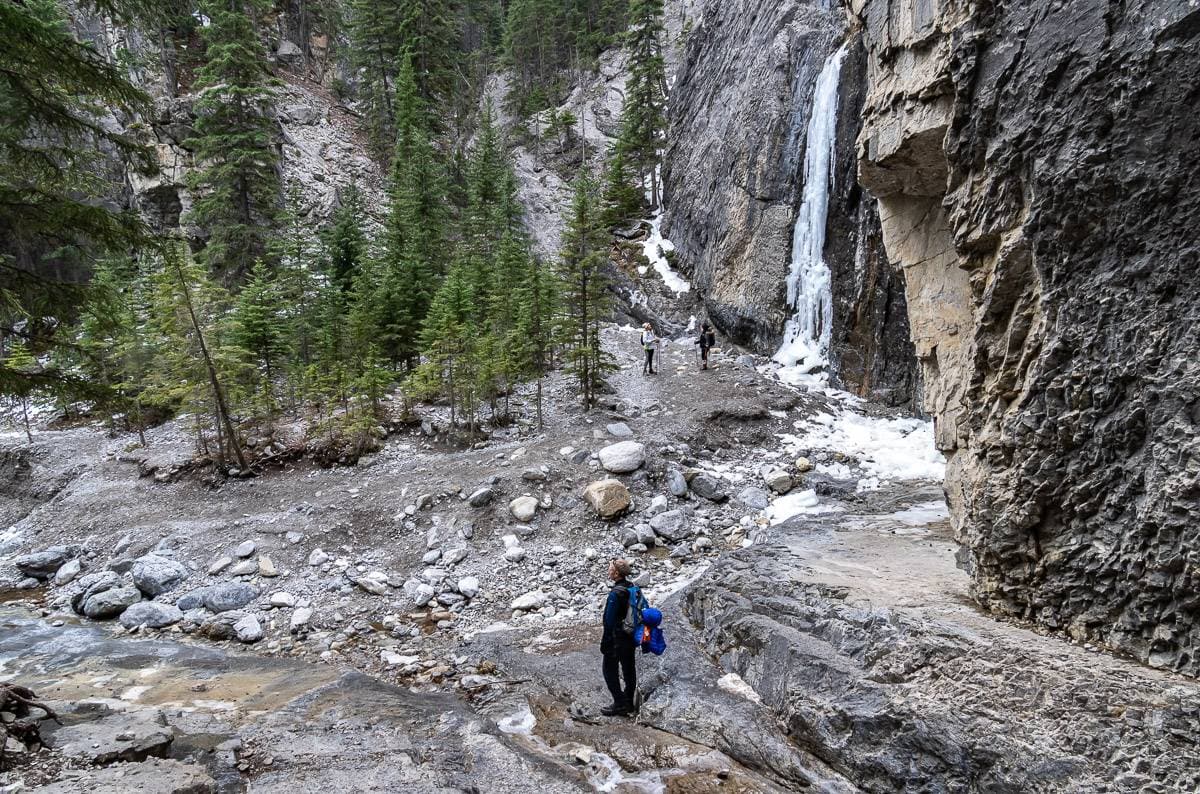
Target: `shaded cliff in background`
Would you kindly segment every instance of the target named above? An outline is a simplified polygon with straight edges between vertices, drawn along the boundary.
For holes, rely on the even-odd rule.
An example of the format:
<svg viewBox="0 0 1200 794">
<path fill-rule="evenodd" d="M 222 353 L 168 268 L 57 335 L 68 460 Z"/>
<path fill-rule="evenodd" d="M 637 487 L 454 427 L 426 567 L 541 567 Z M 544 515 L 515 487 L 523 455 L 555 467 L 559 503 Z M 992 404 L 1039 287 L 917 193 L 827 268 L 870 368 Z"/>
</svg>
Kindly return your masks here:
<svg viewBox="0 0 1200 794">
<path fill-rule="evenodd" d="M 671 94 L 669 142 L 664 164 L 665 231 L 677 247 L 679 267 L 689 275 L 715 325 L 736 342 L 770 354 L 778 348 L 788 316 L 785 284 L 792 255 L 792 234 L 803 189 L 805 138 L 816 80 L 824 62 L 845 36 L 846 12 L 793 1 L 773 4 L 739 0 L 708 3 L 688 42 Z M 865 60 L 861 47 L 853 46 L 842 69 L 833 185 L 824 253 L 833 275 L 833 330 L 831 343 L 836 382 L 854 392 L 896 405 L 916 404 L 917 374 L 907 327 L 902 278 L 882 254 L 881 235 L 875 207 L 855 181 L 855 147 L 865 88 Z"/>
<path fill-rule="evenodd" d="M 1200 673 L 1200 523 L 1200 457 L 1197 453 L 1200 380 L 1200 240 L 1194 227 L 1200 214 L 1200 8 L 1188 0 L 1132 0 L 1121 5 L 1089 0 L 1049 6 L 1030 0 L 1002 4 L 915 0 L 855 0 L 871 58 L 859 172 L 864 185 L 879 198 L 888 255 L 904 267 L 911 327 L 925 378 L 925 407 L 936 417 L 938 444 L 950 457 L 947 484 L 965 564 L 974 572 L 974 594 L 983 605 L 1128 652 L 1152 664 L 1192 674 Z"/>
</svg>

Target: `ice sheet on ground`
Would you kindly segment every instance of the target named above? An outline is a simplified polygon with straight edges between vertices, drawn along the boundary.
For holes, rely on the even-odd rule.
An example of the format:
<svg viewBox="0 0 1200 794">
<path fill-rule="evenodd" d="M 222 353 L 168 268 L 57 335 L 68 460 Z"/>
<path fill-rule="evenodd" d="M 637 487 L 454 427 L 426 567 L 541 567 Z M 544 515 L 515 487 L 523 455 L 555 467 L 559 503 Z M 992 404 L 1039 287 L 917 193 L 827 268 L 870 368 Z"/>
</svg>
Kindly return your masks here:
<svg viewBox="0 0 1200 794">
<path fill-rule="evenodd" d="M 829 504 L 821 504 L 814 490 L 810 489 L 791 493 L 774 500 L 764 512 L 771 525 L 775 525 L 799 515 L 838 512 L 844 510 L 841 506 Z"/>
<path fill-rule="evenodd" d="M 945 473 L 945 460 L 935 446 L 932 423 L 913 418 L 881 418 L 864 416 L 851 410 L 843 410 L 836 415 L 821 413 L 795 423 L 798 434 L 784 434 L 781 438 L 795 453 L 816 449 L 837 451 L 857 459 L 866 477 L 881 481 L 896 480 L 942 480 Z"/>
<path fill-rule="evenodd" d="M 640 792 L 644 794 L 661 794 L 667 790 L 661 778 L 661 773 L 650 772 L 633 775 L 626 773 L 614 759 L 604 753 L 592 752 L 585 773 L 589 783 L 596 792 Z"/>
</svg>

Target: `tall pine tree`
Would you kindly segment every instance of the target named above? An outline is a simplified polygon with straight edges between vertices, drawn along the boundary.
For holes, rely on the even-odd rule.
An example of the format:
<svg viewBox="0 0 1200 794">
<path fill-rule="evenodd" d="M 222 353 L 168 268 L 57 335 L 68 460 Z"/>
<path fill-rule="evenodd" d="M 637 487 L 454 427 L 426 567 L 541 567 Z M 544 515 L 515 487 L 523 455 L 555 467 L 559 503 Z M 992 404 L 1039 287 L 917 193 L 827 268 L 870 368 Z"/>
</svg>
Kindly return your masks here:
<svg viewBox="0 0 1200 794">
<path fill-rule="evenodd" d="M 192 186 L 198 194 L 188 220 L 209 234 L 204 258 L 211 271 L 221 276 L 229 284 L 242 282 L 256 261 L 266 256 L 280 207 L 279 157 L 276 149 L 273 86 L 278 84 L 266 71 L 267 56 L 255 28 L 254 17 L 262 0 L 205 0 L 200 7 L 209 20 L 202 33 L 206 44 L 205 63 L 198 75 L 199 97 L 195 105 L 197 135 L 190 140 L 199 168 L 193 175 Z"/>
<path fill-rule="evenodd" d="M 629 53 L 630 71 L 622 114 L 622 128 L 618 144 L 630 165 L 638 174 L 643 186 L 649 188 L 651 209 L 659 207 L 659 188 L 657 168 L 665 123 L 666 94 L 665 63 L 662 52 L 663 20 L 663 0 L 630 0 L 629 14 L 630 28 L 626 35 L 626 47 Z"/>
<path fill-rule="evenodd" d="M 602 323 L 608 319 L 611 311 L 607 282 L 604 272 L 606 244 L 609 237 L 601 221 L 598 190 L 594 179 L 585 167 L 575 179 L 573 198 L 560 261 L 560 275 L 563 283 L 564 341 L 568 347 L 569 369 L 577 378 L 584 405 L 589 408 L 594 406 L 602 381 L 611 364 L 603 352 L 600 336 Z"/>
</svg>

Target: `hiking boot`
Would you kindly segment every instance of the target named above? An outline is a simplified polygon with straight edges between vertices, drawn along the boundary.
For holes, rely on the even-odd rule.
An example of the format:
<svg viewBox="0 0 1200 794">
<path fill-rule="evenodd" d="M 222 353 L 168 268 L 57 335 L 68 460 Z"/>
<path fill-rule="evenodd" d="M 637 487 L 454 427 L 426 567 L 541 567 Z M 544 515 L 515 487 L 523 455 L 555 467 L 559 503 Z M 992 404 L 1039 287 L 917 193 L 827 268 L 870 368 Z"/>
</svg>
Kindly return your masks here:
<svg viewBox="0 0 1200 794">
<path fill-rule="evenodd" d="M 605 716 L 622 716 L 630 714 L 633 711 L 630 705 L 622 703 L 615 703 L 601 708 L 600 713 Z"/>
</svg>

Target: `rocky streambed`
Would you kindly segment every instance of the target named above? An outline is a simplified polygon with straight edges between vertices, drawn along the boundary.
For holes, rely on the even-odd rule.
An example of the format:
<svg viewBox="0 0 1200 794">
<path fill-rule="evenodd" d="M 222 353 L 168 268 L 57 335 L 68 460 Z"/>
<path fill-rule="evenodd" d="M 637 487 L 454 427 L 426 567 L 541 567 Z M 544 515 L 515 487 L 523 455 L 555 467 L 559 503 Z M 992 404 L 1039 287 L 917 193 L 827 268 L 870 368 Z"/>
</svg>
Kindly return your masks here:
<svg viewBox="0 0 1200 794">
<path fill-rule="evenodd" d="M 547 383 L 547 430 L 502 431 L 475 448 L 455 451 L 416 431 L 351 469 L 304 468 L 219 486 L 139 476 L 127 443 L 87 428 L 42 435 L 32 449 L 7 446 L 1 505 L 13 522 L 0 541 L 8 587 L 0 641 L 0 681 L 31 687 L 62 715 L 62 726 L 44 722 L 48 752 L 26 752 L 0 785 L 50 790 L 247 791 L 293 790 L 636 791 L 1166 791 L 1195 790 L 1200 763 L 1193 742 L 1200 729 L 1195 683 L 981 615 L 967 598 L 967 576 L 957 569 L 928 426 L 822 388 L 787 389 L 732 354 L 715 358 L 716 370 L 698 372 L 686 341 L 666 348 L 662 375 L 642 378 L 631 365 L 613 378 L 615 392 L 607 409 L 587 415 L 574 408 L 565 383 Z M 643 705 L 636 721 L 603 718 L 597 624 L 607 558 L 628 554 L 667 618 L 668 653 L 639 661 Z M 621 361 L 637 361 L 632 334 L 613 328 L 608 343 Z M 152 453 L 168 465 L 178 448 L 169 425 L 157 430 Z"/>
</svg>

